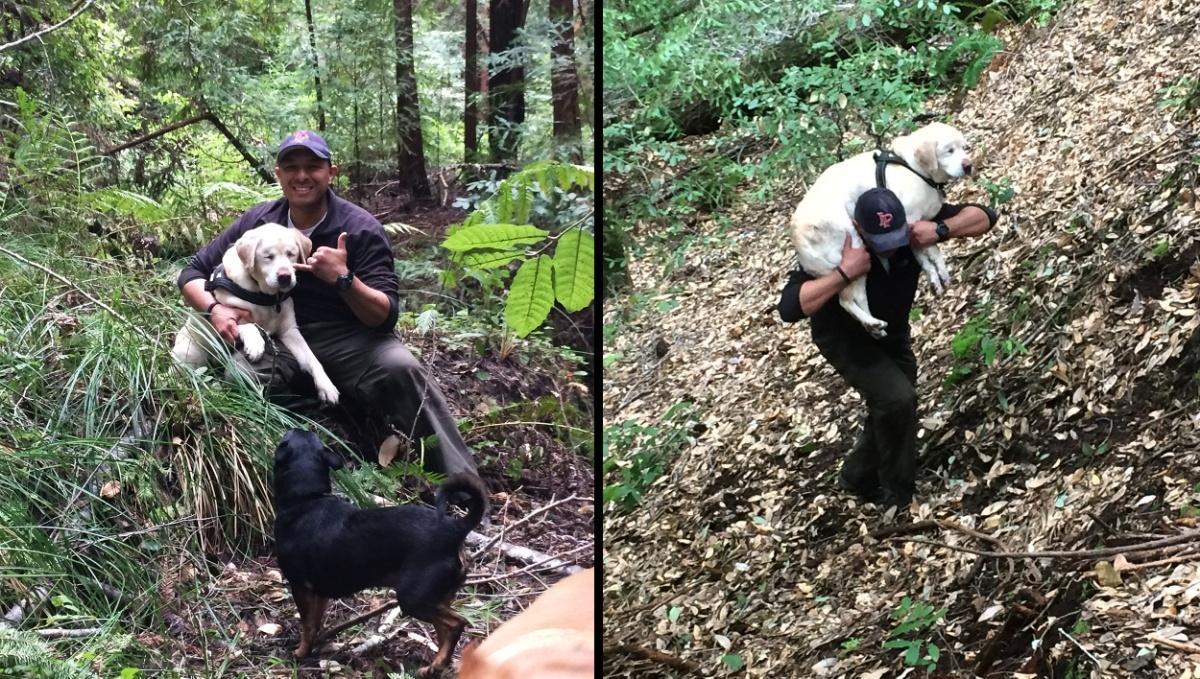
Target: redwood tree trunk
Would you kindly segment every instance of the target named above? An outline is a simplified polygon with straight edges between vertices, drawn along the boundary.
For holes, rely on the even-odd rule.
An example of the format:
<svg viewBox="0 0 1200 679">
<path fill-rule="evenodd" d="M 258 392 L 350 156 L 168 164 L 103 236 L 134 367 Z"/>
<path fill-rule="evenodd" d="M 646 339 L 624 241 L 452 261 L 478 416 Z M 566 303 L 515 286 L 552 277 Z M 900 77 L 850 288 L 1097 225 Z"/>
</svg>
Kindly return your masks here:
<svg viewBox="0 0 1200 679">
<path fill-rule="evenodd" d="M 464 72 L 465 86 L 464 121 L 464 163 L 476 162 L 478 155 L 478 114 L 477 103 L 479 96 L 478 41 L 478 13 L 477 0 L 466 0 L 465 55 L 465 68 Z"/>
<path fill-rule="evenodd" d="M 553 119 L 553 134 L 558 151 L 564 155 L 572 162 L 581 162 L 580 124 L 578 108 L 578 93 L 579 81 L 574 53 L 573 0 L 549 0 L 549 17 L 554 27 L 554 39 L 551 50 L 552 61 L 551 74 L 551 84 Z"/>
<path fill-rule="evenodd" d="M 516 160 L 519 148 L 521 127 L 525 120 L 524 68 L 515 62 L 493 67 L 489 72 L 489 145 L 492 163 Z M 489 50 L 492 56 L 509 50 L 519 28 L 523 25 L 526 7 L 524 0 L 489 0 L 490 45 Z"/>
<path fill-rule="evenodd" d="M 393 0 L 396 55 L 396 81 L 397 103 L 396 117 L 397 133 L 398 169 L 401 180 L 408 185 L 415 200 L 427 200 L 432 198 L 429 181 L 426 173 L 414 61 L 412 18 L 412 0 Z"/>
<path fill-rule="evenodd" d="M 323 106 L 323 96 L 319 70 L 318 56 L 316 47 L 315 30 L 312 13 L 311 0 L 305 0 L 306 17 L 308 26 L 310 48 L 318 115 L 318 127 L 320 132 L 324 133 L 326 129 L 326 121 Z"/>
</svg>

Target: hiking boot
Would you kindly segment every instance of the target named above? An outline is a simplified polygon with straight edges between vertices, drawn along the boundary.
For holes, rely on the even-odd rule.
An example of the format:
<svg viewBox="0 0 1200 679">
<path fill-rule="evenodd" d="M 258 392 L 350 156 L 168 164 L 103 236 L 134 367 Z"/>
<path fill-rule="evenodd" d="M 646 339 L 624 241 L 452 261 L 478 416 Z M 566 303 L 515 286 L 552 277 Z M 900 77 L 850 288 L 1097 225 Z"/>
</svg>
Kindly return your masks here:
<svg viewBox="0 0 1200 679">
<path fill-rule="evenodd" d="M 838 474 L 836 484 L 839 489 L 849 492 L 868 502 L 878 502 L 878 497 L 880 492 L 880 488 L 875 480 L 865 481 L 861 481 L 853 480 L 846 476 L 843 471 Z"/>
<path fill-rule="evenodd" d="M 890 486 L 882 486 L 877 493 L 875 501 L 879 504 L 884 505 L 892 505 L 903 508 L 907 506 L 911 503 L 913 495 L 913 489 Z"/>
</svg>

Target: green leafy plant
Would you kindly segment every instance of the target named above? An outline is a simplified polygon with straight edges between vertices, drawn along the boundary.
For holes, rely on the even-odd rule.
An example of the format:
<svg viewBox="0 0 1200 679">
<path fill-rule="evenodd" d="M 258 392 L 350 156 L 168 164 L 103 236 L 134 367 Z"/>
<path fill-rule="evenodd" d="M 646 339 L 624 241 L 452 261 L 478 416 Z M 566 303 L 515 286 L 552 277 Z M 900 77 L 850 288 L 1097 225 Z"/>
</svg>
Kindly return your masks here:
<svg viewBox="0 0 1200 679">
<path fill-rule="evenodd" d="M 982 176 L 976 180 L 989 193 L 989 201 L 990 207 L 995 208 L 1011 200 L 1015 195 L 1015 189 L 1012 184 L 1012 180 L 1006 176 L 1002 177 L 994 182 Z"/>
<path fill-rule="evenodd" d="M 985 366 L 992 366 L 1000 356 L 1007 356 L 1026 352 L 1027 349 L 1022 341 L 1016 338 L 997 336 L 991 327 L 990 312 L 990 305 L 984 304 L 977 313 L 958 330 L 951 341 L 952 362 L 951 369 L 945 380 L 947 385 L 954 385 L 972 373 L 980 362 Z"/>
<path fill-rule="evenodd" d="M 606 481 L 602 500 L 606 506 L 612 503 L 617 510 L 627 511 L 636 506 L 650 485 L 661 476 L 670 460 L 689 440 L 692 403 L 682 402 L 673 405 L 664 412 L 659 425 L 644 426 L 630 420 L 605 428 L 603 436 L 603 475 Z"/>
<path fill-rule="evenodd" d="M 535 201 L 539 198 L 549 202 L 571 189 L 594 190 L 594 171 L 590 167 L 547 161 L 532 164 L 501 182 L 495 194 L 483 202 L 460 226 L 450 228 L 442 246 L 451 253 L 450 260 L 467 270 L 495 271 L 521 260 L 512 279 L 505 306 L 505 320 L 519 337 L 525 337 L 544 322 L 556 300 L 568 313 L 580 310 L 593 302 L 595 249 L 590 210 L 583 217 L 553 233 L 534 224 Z M 554 246 L 554 256 L 542 254 Z"/>
<path fill-rule="evenodd" d="M 895 624 L 882 647 L 890 649 L 898 649 L 903 651 L 902 658 L 906 666 L 923 668 L 928 672 L 935 668 L 940 657 L 940 647 L 921 636 L 930 634 L 935 623 L 945 615 L 946 609 L 937 609 L 922 602 L 915 602 L 907 596 L 902 599 L 898 607 L 892 611 L 891 617 Z"/>
</svg>

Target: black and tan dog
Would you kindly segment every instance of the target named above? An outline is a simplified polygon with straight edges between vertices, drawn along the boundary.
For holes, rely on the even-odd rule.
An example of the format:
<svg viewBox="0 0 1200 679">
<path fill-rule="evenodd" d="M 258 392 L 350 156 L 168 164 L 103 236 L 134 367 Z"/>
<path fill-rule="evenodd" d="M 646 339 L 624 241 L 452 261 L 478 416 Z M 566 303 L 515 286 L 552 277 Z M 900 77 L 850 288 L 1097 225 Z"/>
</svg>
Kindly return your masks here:
<svg viewBox="0 0 1200 679">
<path fill-rule="evenodd" d="M 279 565 L 298 607 L 301 620 L 301 637 L 295 656 L 307 656 L 317 638 L 329 599 L 344 597 L 370 587 L 393 587 L 402 613 L 433 624 L 439 645 L 432 663 L 420 671 L 423 677 L 445 668 L 467 622 L 449 607 L 466 576 L 461 549 L 467 533 L 479 524 L 486 508 L 486 493 L 477 476 L 455 476 L 443 483 L 436 492 L 436 509 L 414 506 L 360 509 L 331 494 L 330 470 L 342 467 L 341 459 L 321 442 L 316 433 L 295 429 L 286 434 L 275 451 L 274 472 L 275 539 Z M 447 513 L 449 498 L 458 494 L 467 495 L 467 515 L 460 519 Z"/>
</svg>

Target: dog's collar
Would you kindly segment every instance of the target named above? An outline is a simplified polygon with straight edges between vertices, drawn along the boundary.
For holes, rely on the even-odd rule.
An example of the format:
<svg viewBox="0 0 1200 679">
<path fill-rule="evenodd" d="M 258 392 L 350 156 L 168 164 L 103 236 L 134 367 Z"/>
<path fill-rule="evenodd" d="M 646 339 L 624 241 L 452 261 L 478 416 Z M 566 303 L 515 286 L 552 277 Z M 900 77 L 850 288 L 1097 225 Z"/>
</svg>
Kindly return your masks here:
<svg viewBox="0 0 1200 679">
<path fill-rule="evenodd" d="M 875 153 L 874 158 L 876 165 L 876 182 L 878 188 L 886 188 L 885 172 L 887 164 L 899 164 L 918 176 L 930 186 L 939 192 L 940 196 L 945 197 L 944 183 L 937 183 L 911 166 L 901 157 L 889 149 L 881 149 Z"/>
<path fill-rule="evenodd" d="M 292 291 L 278 293 L 273 295 L 261 292 L 250 291 L 238 285 L 225 274 L 224 265 L 219 263 L 205 284 L 205 290 L 211 292 L 217 289 L 222 289 L 245 301 L 255 305 L 268 307 L 274 306 L 276 312 L 281 312 L 281 303 L 290 296 Z"/>
</svg>

